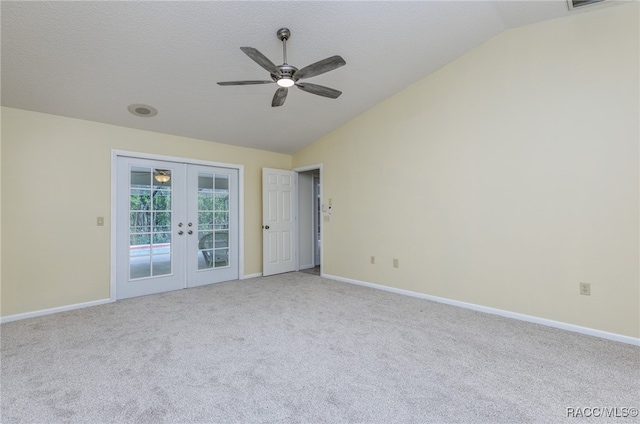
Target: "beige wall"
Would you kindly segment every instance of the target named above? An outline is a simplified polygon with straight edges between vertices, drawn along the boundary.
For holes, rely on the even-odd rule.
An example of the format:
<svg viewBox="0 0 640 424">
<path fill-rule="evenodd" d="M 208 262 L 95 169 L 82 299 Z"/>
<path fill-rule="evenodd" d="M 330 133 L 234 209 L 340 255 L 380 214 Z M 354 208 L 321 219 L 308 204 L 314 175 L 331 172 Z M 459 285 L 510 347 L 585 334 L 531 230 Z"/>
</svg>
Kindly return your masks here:
<svg viewBox="0 0 640 424">
<path fill-rule="evenodd" d="M 244 165 L 245 187 L 245 240 L 245 274 L 260 273 L 262 268 L 261 217 L 261 167 L 290 169 L 291 156 L 156 133 L 2 107 L 2 154 L 1 161 L 2 187 L 2 316 L 28 312 L 109 298 L 110 284 L 110 214 L 111 150 L 116 149 Z M 105 217 L 105 227 L 96 227 L 97 216 Z"/>
<path fill-rule="evenodd" d="M 333 199 L 333 213 L 324 226 L 323 273 L 511 311 L 639 338 L 639 296 L 639 54 L 638 3 L 594 11 L 507 31 L 384 102 L 293 156 L 293 167 L 324 163 L 323 200 Z M 591 296 L 579 296 L 579 282 L 591 283 Z M 392 258 L 399 258 L 399 269 L 392 268 Z M 377 264 L 369 264 L 373 254 Z"/>
</svg>

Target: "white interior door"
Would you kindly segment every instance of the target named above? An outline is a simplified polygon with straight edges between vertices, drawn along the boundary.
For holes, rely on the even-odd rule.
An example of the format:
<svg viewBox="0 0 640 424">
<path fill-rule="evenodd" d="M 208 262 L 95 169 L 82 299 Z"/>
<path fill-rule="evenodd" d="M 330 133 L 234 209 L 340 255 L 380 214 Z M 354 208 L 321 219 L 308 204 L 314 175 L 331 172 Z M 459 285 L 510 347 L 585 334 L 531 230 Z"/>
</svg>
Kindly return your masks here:
<svg viewBox="0 0 640 424">
<path fill-rule="evenodd" d="M 237 169 L 212 167 L 165 161 L 150 160 L 127 157 L 117 157 L 116 253 L 116 298 L 120 299 L 168 291 L 237 279 L 239 275 L 239 173 Z"/>
<path fill-rule="evenodd" d="M 295 234 L 296 216 L 295 201 L 296 197 L 295 182 L 295 172 L 275 169 L 263 168 L 263 275 L 265 276 L 287 272 L 294 271 L 296 267 L 294 238 Z"/>
</svg>

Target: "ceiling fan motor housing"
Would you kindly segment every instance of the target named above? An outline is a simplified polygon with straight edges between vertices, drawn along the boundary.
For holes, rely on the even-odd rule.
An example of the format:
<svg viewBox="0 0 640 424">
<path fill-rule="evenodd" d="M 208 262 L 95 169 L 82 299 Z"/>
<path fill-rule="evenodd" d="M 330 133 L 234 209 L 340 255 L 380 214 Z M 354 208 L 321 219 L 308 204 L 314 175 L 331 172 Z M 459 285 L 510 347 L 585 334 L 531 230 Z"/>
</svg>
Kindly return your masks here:
<svg viewBox="0 0 640 424">
<path fill-rule="evenodd" d="M 281 65 L 277 66 L 280 71 L 280 75 L 272 74 L 271 75 L 275 82 L 276 81 L 282 78 L 286 78 L 293 79 L 295 72 L 299 70 L 295 67 L 290 65 L 284 64 L 285 65 Z"/>
</svg>

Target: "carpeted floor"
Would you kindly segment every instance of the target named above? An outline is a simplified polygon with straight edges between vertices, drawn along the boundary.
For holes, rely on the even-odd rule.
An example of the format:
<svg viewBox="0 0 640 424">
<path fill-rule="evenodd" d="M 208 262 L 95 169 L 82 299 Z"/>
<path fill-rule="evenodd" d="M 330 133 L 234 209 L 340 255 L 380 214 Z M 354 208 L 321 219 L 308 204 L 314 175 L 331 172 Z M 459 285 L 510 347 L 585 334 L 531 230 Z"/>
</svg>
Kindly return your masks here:
<svg viewBox="0 0 640 424">
<path fill-rule="evenodd" d="M 320 270 L 320 266 L 315 266 L 314 268 L 310 268 L 301 270 L 299 271 L 301 272 L 314 275 L 320 276 L 321 274 Z"/>
<path fill-rule="evenodd" d="M 585 422 L 584 418 L 567 417 L 567 408 L 638 408 L 640 396 L 640 351 L 637 347 L 326 279 L 305 273 L 290 274 L 232 282 L 125 300 L 105 305 L 3 324 L 1 328 L 2 379 L 1 396 L 2 423 L 464 423 Z M 638 422 L 636 418 L 591 418 L 588 422 Z"/>
</svg>

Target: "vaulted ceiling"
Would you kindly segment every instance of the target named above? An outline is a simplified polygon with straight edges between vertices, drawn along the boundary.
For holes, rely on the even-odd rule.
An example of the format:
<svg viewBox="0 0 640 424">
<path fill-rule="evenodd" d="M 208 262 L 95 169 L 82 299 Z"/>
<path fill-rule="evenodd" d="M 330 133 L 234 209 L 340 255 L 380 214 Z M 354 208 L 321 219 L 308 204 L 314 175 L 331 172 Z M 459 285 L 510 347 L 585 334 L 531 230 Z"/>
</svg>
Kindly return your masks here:
<svg viewBox="0 0 640 424">
<path fill-rule="evenodd" d="M 268 1 L 152 2 L 144 1 L 49 2 L 1 1 L 2 105 L 22 109 L 284 153 L 295 152 L 477 46 L 509 28 L 583 12 L 570 11 L 565 0 L 546 1 L 378 1 L 374 2 Z M 283 107 L 270 107 L 276 84 L 222 87 L 216 81 L 269 79 L 269 74 L 240 50 L 241 45 L 255 47 L 277 65 L 282 64 L 282 45 L 275 32 L 285 26 L 293 33 L 287 43 L 288 63 L 300 68 L 333 55 L 343 56 L 347 65 L 307 81 L 343 91 L 339 99 L 328 99 L 292 87 Z M 151 105 L 159 110 L 156 117 L 136 117 L 126 110 L 133 103 Z"/>
</svg>

